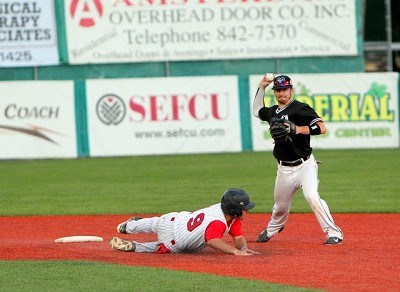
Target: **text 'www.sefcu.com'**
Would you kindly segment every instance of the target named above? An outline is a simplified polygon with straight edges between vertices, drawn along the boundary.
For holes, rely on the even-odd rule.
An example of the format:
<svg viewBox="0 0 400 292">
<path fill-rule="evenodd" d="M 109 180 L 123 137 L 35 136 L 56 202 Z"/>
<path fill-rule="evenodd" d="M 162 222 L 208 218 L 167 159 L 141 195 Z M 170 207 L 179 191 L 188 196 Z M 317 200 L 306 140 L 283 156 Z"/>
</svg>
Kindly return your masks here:
<svg viewBox="0 0 400 292">
<path fill-rule="evenodd" d="M 180 137 L 187 138 L 200 137 L 225 136 L 225 129 L 220 129 L 216 128 L 212 129 L 185 129 L 181 128 L 179 129 L 160 131 L 145 131 L 135 132 L 134 134 L 136 138 L 141 139 L 164 138 L 182 138 Z"/>
</svg>

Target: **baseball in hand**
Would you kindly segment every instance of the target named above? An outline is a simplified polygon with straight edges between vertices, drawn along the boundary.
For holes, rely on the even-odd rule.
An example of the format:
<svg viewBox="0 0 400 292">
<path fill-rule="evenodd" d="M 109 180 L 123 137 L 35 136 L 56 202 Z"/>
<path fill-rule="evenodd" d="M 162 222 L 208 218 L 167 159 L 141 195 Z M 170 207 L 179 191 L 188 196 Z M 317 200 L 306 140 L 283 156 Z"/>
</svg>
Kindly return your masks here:
<svg viewBox="0 0 400 292">
<path fill-rule="evenodd" d="M 270 73 L 266 73 L 268 74 L 265 74 L 265 76 L 267 80 L 272 81 L 274 80 L 274 75 Z"/>
</svg>

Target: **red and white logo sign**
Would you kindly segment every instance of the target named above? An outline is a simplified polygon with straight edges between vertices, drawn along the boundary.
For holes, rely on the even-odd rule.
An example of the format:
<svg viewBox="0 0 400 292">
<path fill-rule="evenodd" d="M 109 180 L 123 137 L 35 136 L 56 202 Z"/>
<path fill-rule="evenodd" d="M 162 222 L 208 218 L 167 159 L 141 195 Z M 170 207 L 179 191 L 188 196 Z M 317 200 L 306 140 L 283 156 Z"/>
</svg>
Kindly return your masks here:
<svg viewBox="0 0 400 292">
<path fill-rule="evenodd" d="M 91 79 L 86 81 L 86 85 L 88 116 L 88 135 L 91 155 L 98 156 L 166 154 L 191 153 L 226 152 L 241 151 L 242 147 L 240 121 L 240 110 L 238 90 L 238 80 L 236 76 L 200 76 L 196 77 L 167 77 L 119 79 L 114 78 L 106 79 Z"/>
<path fill-rule="evenodd" d="M 71 17 L 78 21 L 80 26 L 85 27 L 90 27 L 94 26 L 103 14 L 103 6 L 100 0 L 72 0 L 70 6 L 70 11 Z"/>
</svg>

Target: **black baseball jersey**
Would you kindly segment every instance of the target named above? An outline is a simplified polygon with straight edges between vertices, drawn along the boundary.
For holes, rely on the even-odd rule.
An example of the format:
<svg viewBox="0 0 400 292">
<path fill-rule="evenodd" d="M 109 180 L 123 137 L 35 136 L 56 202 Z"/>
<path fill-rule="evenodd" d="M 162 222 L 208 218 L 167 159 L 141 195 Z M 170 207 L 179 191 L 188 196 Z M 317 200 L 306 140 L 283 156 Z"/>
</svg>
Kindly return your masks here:
<svg viewBox="0 0 400 292">
<path fill-rule="evenodd" d="M 291 100 L 286 106 L 280 109 L 277 104 L 271 107 L 262 107 L 259 111 L 259 118 L 264 121 L 270 122 L 273 117 L 280 118 L 284 117 L 298 126 L 310 126 L 315 123 L 322 120 L 312 108 L 308 104 L 300 102 L 296 100 Z M 312 152 L 312 148 L 310 145 L 310 135 L 297 134 L 299 135 L 291 135 L 289 139 L 285 142 L 275 142 L 273 154 L 277 160 L 288 161 L 293 161 L 302 158 L 308 157 Z"/>
</svg>

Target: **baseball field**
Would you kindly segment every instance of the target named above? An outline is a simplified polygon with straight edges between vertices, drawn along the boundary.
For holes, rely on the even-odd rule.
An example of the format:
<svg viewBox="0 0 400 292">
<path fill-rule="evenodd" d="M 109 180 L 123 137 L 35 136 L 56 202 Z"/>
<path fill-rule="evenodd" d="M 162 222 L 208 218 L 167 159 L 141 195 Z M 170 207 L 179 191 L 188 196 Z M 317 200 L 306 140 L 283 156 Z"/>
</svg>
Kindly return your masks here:
<svg viewBox="0 0 400 292">
<path fill-rule="evenodd" d="M 295 291 L 299 290 L 346 291 L 373 291 L 377 290 L 396 291 L 400 286 L 399 273 L 398 233 L 400 222 L 400 190 L 399 181 L 400 149 L 375 149 L 371 150 L 314 150 L 314 156 L 323 163 L 319 166 L 320 194 L 327 201 L 336 222 L 345 234 L 343 246 L 323 246 L 324 236 L 300 190 L 296 195 L 285 231 L 267 243 L 256 243 L 255 239 L 268 221 L 273 201 L 273 188 L 276 170 L 276 164 L 270 152 L 250 152 L 230 154 L 215 154 L 76 159 L 72 160 L 54 160 L 0 161 L 0 260 L 0 291 L 86 291 L 90 290 L 169 291 L 226 291 L 230 290 L 259 291 Z M 111 250 L 107 243 L 110 237 L 117 236 L 116 225 L 134 215 L 150 216 L 172 211 L 193 210 L 218 202 L 223 191 L 231 187 L 243 188 L 249 193 L 256 206 L 244 222 L 244 231 L 250 247 L 262 254 L 249 257 L 237 257 L 216 252 L 208 248 L 197 254 L 170 254 L 166 255 L 125 253 Z M 69 243 L 54 243 L 54 239 L 73 235 L 93 235 L 103 237 L 105 242 Z M 153 235 L 126 235 L 121 237 L 142 241 L 155 239 Z"/>
</svg>

